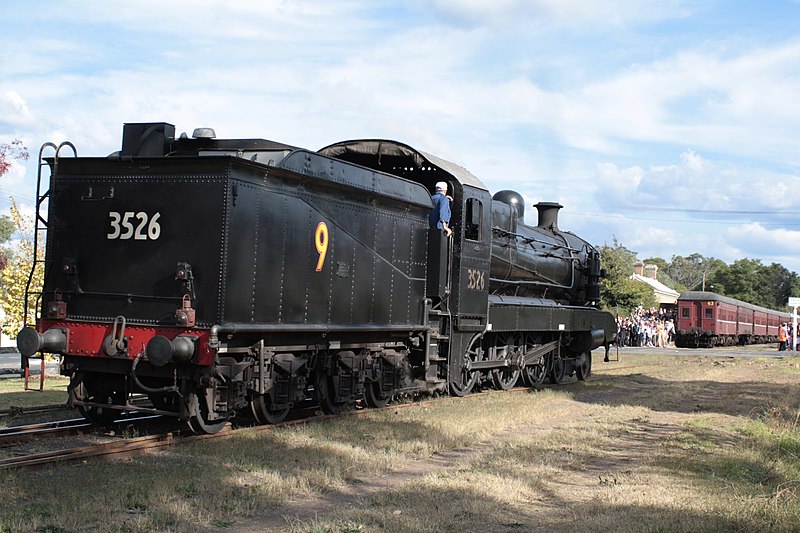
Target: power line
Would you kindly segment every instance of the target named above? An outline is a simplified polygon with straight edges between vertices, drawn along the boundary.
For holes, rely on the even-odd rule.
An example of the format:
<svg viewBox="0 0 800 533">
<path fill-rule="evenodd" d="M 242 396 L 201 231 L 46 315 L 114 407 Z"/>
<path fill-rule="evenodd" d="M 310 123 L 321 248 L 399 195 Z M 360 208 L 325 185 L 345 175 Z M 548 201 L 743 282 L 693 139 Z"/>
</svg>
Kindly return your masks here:
<svg viewBox="0 0 800 533">
<path fill-rule="evenodd" d="M 669 222 L 692 223 L 726 225 L 744 225 L 757 223 L 763 226 L 774 226 L 778 227 L 795 226 L 800 226 L 800 223 L 767 223 L 760 221 L 745 221 L 747 222 L 724 220 L 706 220 L 702 219 L 682 220 L 660 218 L 638 217 L 633 217 L 614 215 L 587 213 L 581 213 L 565 211 L 564 214 L 589 217 L 609 218 L 623 220 L 636 220 L 660 222 Z"/>
<path fill-rule="evenodd" d="M 763 211 L 733 210 L 722 210 L 704 209 L 682 208 L 651 206 L 611 206 L 618 210 L 631 210 L 640 211 L 644 210 L 673 212 L 690 213 L 715 214 L 754 215 L 800 215 L 800 211 L 781 211 L 777 210 Z"/>
</svg>

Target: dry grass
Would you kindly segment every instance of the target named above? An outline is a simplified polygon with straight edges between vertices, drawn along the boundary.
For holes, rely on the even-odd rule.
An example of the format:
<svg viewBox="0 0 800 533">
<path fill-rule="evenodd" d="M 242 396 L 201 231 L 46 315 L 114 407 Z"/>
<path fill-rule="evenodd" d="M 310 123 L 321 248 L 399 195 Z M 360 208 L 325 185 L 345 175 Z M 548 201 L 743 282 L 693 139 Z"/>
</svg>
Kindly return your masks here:
<svg viewBox="0 0 800 533">
<path fill-rule="evenodd" d="M 800 358 L 720 359 L 706 353 L 698 356 L 684 354 L 642 357 L 626 354 L 624 362 L 598 365 L 595 380 L 534 393 L 497 393 L 460 400 L 447 399 L 278 431 L 244 430 L 234 436 L 122 461 L 66 466 L 41 471 L 0 473 L 5 498 L 0 499 L 0 531 L 251 531 L 276 530 L 329 532 L 388 531 L 800 531 L 800 392 Z"/>
</svg>

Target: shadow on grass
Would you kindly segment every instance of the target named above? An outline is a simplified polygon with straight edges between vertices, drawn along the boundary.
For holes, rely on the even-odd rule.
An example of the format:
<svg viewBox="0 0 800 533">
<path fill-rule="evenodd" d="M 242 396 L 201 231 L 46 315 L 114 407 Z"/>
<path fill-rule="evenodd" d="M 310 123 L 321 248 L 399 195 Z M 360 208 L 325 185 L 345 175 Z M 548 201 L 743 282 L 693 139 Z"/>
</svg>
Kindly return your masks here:
<svg viewBox="0 0 800 533">
<path fill-rule="evenodd" d="M 508 498 L 490 495 L 480 486 L 439 487 L 425 485 L 395 489 L 360 503 L 338 509 L 333 518 L 297 520 L 291 530 L 300 531 L 462 532 L 577 531 L 597 532 L 688 531 L 765 531 L 763 523 L 756 520 L 738 520 L 719 514 L 647 505 L 622 504 L 607 505 L 592 501 L 577 504 L 550 494 L 539 493 L 535 502 L 512 501 Z"/>
<path fill-rule="evenodd" d="M 557 463 L 564 452 L 535 441 L 514 448 L 514 461 L 508 461 L 508 450 L 501 447 L 481 460 L 492 465 L 492 473 L 526 486 L 536 501 L 526 506 L 481 487 L 481 476 L 454 489 L 424 479 L 418 484 L 387 490 L 362 502 L 357 499 L 359 480 L 385 471 L 393 460 L 397 441 L 450 450 L 465 444 L 432 424 L 403 420 L 382 421 L 343 418 L 296 430 L 241 432 L 237 436 L 174 449 L 164 454 L 138 458 L 129 462 L 111 462 L 25 473 L 0 474 L 0 481 L 7 489 L 0 505 L 0 531 L 69 531 L 89 524 L 96 531 L 185 531 L 233 527 L 244 518 L 279 513 L 287 499 L 298 500 L 309 494 L 321 494 L 335 501 L 336 519 L 331 531 L 358 530 L 358 525 L 385 531 L 764 531 L 770 526 L 759 517 L 733 518 L 689 511 L 676 512 L 676 507 L 592 501 L 575 504 L 565 500 L 552 488 L 567 465 Z M 657 411 L 708 412 L 741 416 L 798 399 L 797 387 L 772 383 L 670 382 L 640 374 L 613 378 L 613 387 L 594 390 L 581 384 L 563 387 L 579 401 L 609 405 L 640 405 Z M 749 493 L 760 485 L 774 487 L 792 480 L 772 467 L 769 444 L 747 456 L 709 455 L 729 434 L 710 427 L 681 427 L 681 438 L 666 437 L 646 442 L 643 452 L 654 464 L 682 478 L 721 479 L 708 485 Z M 601 449 L 569 450 L 570 461 L 589 469 L 605 470 Z M 297 530 L 326 530 L 328 521 L 306 518 Z M 530 475 L 544 461 L 557 465 L 548 474 Z M 578 430 L 569 437 L 575 441 L 591 438 Z"/>
<path fill-rule="evenodd" d="M 278 529 L 301 531 L 702 531 L 769 531 L 769 523 L 756 515 L 740 518 L 690 511 L 677 506 L 640 505 L 602 501 L 566 501 L 555 488 L 568 465 L 558 463 L 565 453 L 534 439 L 514 447 L 512 461 L 508 449 L 501 446 L 480 458 L 485 468 L 470 466 L 444 474 L 455 484 L 438 483 L 432 475 L 362 499 L 359 495 L 359 478 L 375 475 L 387 467 L 376 451 L 390 454 L 391 440 L 428 441 L 446 450 L 460 446 L 452 437 L 427 424 L 402 420 L 380 423 L 354 419 L 339 419 L 296 431 L 246 431 L 233 438 L 208 441 L 125 462 L 93 463 L 34 472 L 0 473 L 0 481 L 7 489 L 0 505 L 0 530 L 17 531 L 126 531 L 269 530 L 276 525 L 263 517 L 280 515 L 287 499 L 302 503 L 305 496 L 317 493 L 333 503 L 331 509 L 321 509 L 317 518 L 311 506 L 294 522 L 279 521 Z M 653 439 L 644 452 L 659 466 L 682 476 L 720 477 L 731 490 L 749 490 L 771 472 L 765 460 L 719 458 L 709 461 L 701 455 L 663 453 L 662 442 Z M 527 504 L 485 486 L 486 474 L 526 487 Z M 597 462 L 600 449 L 569 450 L 570 461 L 604 471 Z M 716 429 L 689 427 L 690 444 L 719 441 Z M 777 476 L 764 481 L 775 485 L 787 480 Z M 577 430 L 572 439 L 588 438 Z M 543 462 L 552 466 L 542 472 Z"/>
<path fill-rule="evenodd" d="M 800 388 L 796 385 L 749 381 L 732 383 L 703 380 L 695 381 L 668 381 L 641 374 L 603 377 L 604 390 L 575 387 L 564 389 L 572 391 L 577 401 L 615 406 L 625 405 L 646 407 L 655 411 L 669 411 L 683 413 L 711 412 L 735 416 L 754 416 L 773 407 L 792 405 L 796 408 L 800 398 Z"/>
</svg>

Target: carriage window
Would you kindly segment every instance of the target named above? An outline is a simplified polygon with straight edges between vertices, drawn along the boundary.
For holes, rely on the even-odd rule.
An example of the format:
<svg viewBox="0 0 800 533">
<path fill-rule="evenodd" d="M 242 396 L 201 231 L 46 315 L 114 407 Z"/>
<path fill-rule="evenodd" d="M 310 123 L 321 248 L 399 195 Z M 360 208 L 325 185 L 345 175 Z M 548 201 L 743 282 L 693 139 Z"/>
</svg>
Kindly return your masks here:
<svg viewBox="0 0 800 533">
<path fill-rule="evenodd" d="M 705 318 L 713 318 L 713 309 L 711 308 L 706 308 L 705 311 Z"/>
<path fill-rule="evenodd" d="M 682 317 L 685 318 L 689 318 L 690 316 L 690 310 L 688 307 L 684 307 L 683 309 L 682 307 Z"/>
<path fill-rule="evenodd" d="M 464 230 L 465 239 L 476 241 L 481 239 L 482 204 L 480 201 L 474 198 L 467 199 L 466 208 Z"/>
</svg>

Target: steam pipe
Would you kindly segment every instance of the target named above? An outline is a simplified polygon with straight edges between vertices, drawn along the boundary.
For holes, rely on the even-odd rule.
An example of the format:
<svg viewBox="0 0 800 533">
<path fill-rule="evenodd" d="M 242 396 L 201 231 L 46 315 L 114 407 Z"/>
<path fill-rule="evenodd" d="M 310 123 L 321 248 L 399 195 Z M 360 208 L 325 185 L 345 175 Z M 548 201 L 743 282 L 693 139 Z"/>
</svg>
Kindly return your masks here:
<svg viewBox="0 0 800 533">
<path fill-rule="evenodd" d="M 182 397 L 177 386 L 175 385 L 170 386 L 153 388 L 154 387 L 149 387 L 141 383 L 136 374 L 136 368 L 140 359 L 140 356 L 135 356 L 131 368 L 131 376 L 135 385 L 145 392 L 150 393 L 175 392 L 178 396 Z"/>
</svg>

